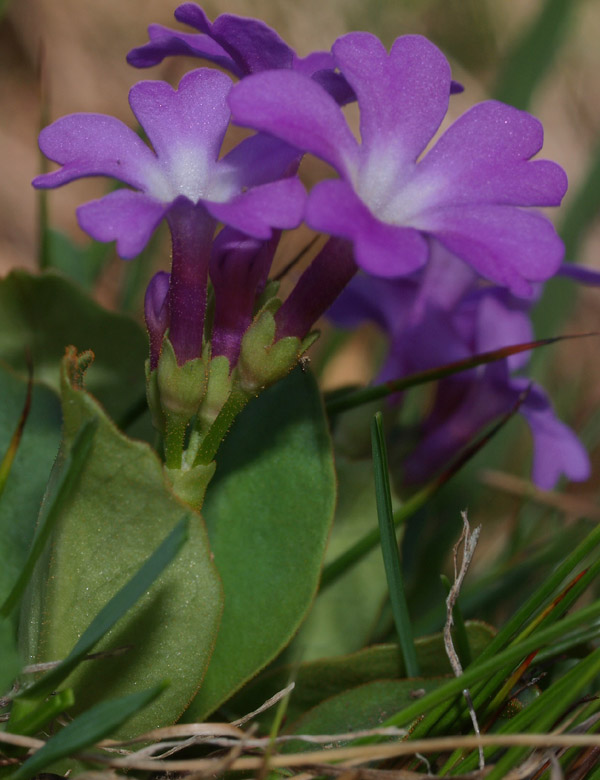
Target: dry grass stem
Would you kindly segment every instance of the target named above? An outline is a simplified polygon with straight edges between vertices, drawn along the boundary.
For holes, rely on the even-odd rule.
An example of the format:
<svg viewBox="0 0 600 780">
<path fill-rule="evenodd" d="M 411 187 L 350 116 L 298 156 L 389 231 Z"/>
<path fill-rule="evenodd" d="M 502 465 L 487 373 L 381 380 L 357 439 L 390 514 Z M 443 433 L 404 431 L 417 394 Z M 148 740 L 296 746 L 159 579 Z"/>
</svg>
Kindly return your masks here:
<svg viewBox="0 0 600 780">
<path fill-rule="evenodd" d="M 445 649 L 455 676 L 460 677 L 463 673 L 462 665 L 454 647 L 451 630 L 454 623 L 453 612 L 465 577 L 475 552 L 481 530 L 481 526 L 476 527 L 472 533 L 466 511 L 462 511 L 463 529 L 460 537 L 453 549 L 454 575 L 454 582 L 449 592 L 446 602 L 447 615 L 443 633 Z M 463 692 L 469 711 L 475 734 L 479 737 L 480 733 L 478 721 L 469 690 L 465 688 Z M 485 766 L 483 748 L 479 746 L 479 767 L 482 771 Z M 458 564 L 458 555 L 462 544 L 462 560 L 459 569 Z"/>
<path fill-rule="evenodd" d="M 563 513 L 569 520 L 584 517 L 595 520 L 600 520 L 600 507 L 590 501 L 578 497 L 552 491 L 543 491 L 536 487 L 528 480 L 500 471 L 486 469 L 481 472 L 480 481 L 485 485 L 515 496 L 531 500 L 538 504 L 555 509 Z"/>
</svg>

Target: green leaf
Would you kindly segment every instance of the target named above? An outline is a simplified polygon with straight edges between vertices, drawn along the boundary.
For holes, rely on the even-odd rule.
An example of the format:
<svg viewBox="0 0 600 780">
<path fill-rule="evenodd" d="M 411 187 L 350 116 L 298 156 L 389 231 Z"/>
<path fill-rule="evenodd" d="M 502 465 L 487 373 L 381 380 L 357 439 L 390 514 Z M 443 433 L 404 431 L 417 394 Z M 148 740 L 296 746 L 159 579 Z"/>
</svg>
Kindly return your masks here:
<svg viewBox="0 0 600 780">
<path fill-rule="evenodd" d="M 380 550 L 376 547 L 325 590 L 320 591 L 308 617 L 290 647 L 291 654 L 306 662 L 329 656 L 344 655 L 360 650 L 368 643 L 387 591 L 384 568 Z M 336 454 L 336 469 L 339 497 L 333 526 L 327 550 L 326 563 L 335 560 L 356 541 L 363 537 L 366 529 L 377 525 L 372 463 L 368 460 L 354 461 Z"/>
<path fill-rule="evenodd" d="M 416 678 L 400 680 L 382 680 L 365 684 L 345 691 L 320 703 L 297 720 L 286 731 L 287 733 L 317 735 L 329 734 L 333 735 L 378 728 L 401 707 L 407 705 L 414 700 L 414 691 L 427 692 L 438 687 L 443 680 L 434 678 Z M 305 742 L 295 741 L 285 744 L 285 751 L 315 750 L 315 745 Z M 342 742 L 332 741 L 335 747 L 348 744 L 348 740 Z"/>
<path fill-rule="evenodd" d="M 384 679 L 406 679 L 406 669 L 397 645 L 377 645 L 347 656 L 329 658 L 300 665 L 294 676 L 295 684 L 288 707 L 289 718 L 293 719 L 330 697 L 366 683 Z M 234 701 L 235 711 L 241 715 L 251 711 L 288 684 L 293 671 L 289 666 L 265 672 L 265 673 L 241 692 Z M 422 677 L 438 677 L 452 672 L 444 647 L 443 637 L 441 633 L 415 639 L 415 646 Z M 468 620 L 466 627 L 473 656 L 477 657 L 490 643 L 494 635 L 494 630 L 486 624 Z"/>
<path fill-rule="evenodd" d="M 313 378 L 308 372 L 296 370 L 250 403 L 239 417 L 218 453 L 216 474 L 209 487 L 203 511 L 216 561 L 225 588 L 225 610 L 213 657 L 201 689 L 184 718 L 189 721 L 203 719 L 275 657 L 290 640 L 310 607 L 316 591 L 335 503 L 335 482 L 330 442 L 319 393 Z"/>
<path fill-rule="evenodd" d="M 189 540 L 179 555 L 120 622 L 108 632 L 97 648 L 103 651 L 129 647 L 126 653 L 79 665 L 63 684 L 75 690 L 77 711 L 111 695 L 130 693 L 169 677 L 174 681 L 162 698 L 130 721 L 127 734 L 173 722 L 198 689 L 213 647 L 222 606 L 222 593 L 202 519 L 176 499 L 166 481 L 159 460 L 147 445 L 127 439 L 110 422 L 94 399 L 76 385 L 78 362 L 73 356 L 63 361 L 62 393 L 66 447 L 88 419 L 99 420 L 91 451 L 83 468 L 77 493 L 61 513 L 47 555 L 39 562 L 29 610 L 23 609 L 22 632 L 30 664 L 65 659 L 92 620 L 149 557 L 186 511 L 190 518 Z"/>
<path fill-rule="evenodd" d="M 44 256 L 45 260 L 44 268 L 57 270 L 70 279 L 79 284 L 85 289 L 91 291 L 106 263 L 113 253 L 112 245 L 89 240 L 83 245 L 78 245 L 72 242 L 70 238 L 64 234 L 51 228 L 47 228 L 45 236 Z"/>
<path fill-rule="evenodd" d="M 87 378 L 88 388 L 114 419 L 119 419 L 128 412 L 145 392 L 144 362 L 147 356 L 147 338 L 142 328 L 129 317 L 109 312 L 98 305 L 77 285 L 54 273 L 33 276 L 23 271 L 14 271 L 0 282 L 0 358 L 25 375 L 27 348 L 31 351 L 35 378 L 59 390 L 59 365 L 67 346 L 74 345 L 80 351 L 92 349 L 96 360 Z"/>
<path fill-rule="evenodd" d="M 160 684 L 149 689 L 98 704 L 74 720 L 52 738 L 11 775 L 12 780 L 27 780 L 60 759 L 70 756 L 98 742 L 113 732 L 140 711 L 138 718 L 143 718 L 143 710 L 165 690 L 165 684 Z"/>
<path fill-rule="evenodd" d="M 25 560 L 34 534 L 35 524 L 50 472 L 59 447 L 61 434 L 61 420 L 60 405 L 54 393 L 47 388 L 34 382 L 31 408 L 15 458 L 0 501 L 0 597 L 2 603 L 17 579 Z M 0 362 L 0 452 L 6 451 L 19 418 L 27 391 L 27 382 Z"/>
<path fill-rule="evenodd" d="M 528 108 L 535 90 L 549 70 L 561 45 L 567 37 L 571 15 L 577 0 L 545 0 L 540 13 L 510 51 L 498 76 L 494 97 L 524 110 Z"/>
<path fill-rule="evenodd" d="M 185 515 L 136 573 L 97 614 L 78 640 L 76 644 L 67 657 L 56 667 L 48 672 L 30 687 L 22 689 L 18 695 L 31 699 L 35 697 L 45 698 L 58 686 L 95 646 L 150 588 L 154 582 L 180 550 L 184 542 L 188 540 L 190 516 Z"/>
<path fill-rule="evenodd" d="M 26 561 L 13 588 L 0 608 L 0 616 L 8 616 L 20 600 L 27 585 L 32 575 L 36 564 L 44 549 L 50 534 L 59 517 L 64 505 L 70 498 L 77 485 L 80 475 L 91 446 L 94 433 L 96 429 L 96 421 L 89 421 L 80 429 L 62 468 L 57 465 L 56 482 L 51 478 L 53 485 L 52 495 L 48 496 L 42 507 L 41 513 L 35 538 Z"/>
<path fill-rule="evenodd" d="M 21 669 L 21 662 L 17 650 L 15 633 L 13 624 L 4 618 L 0 618 L 0 696 L 4 696 L 10 689 L 14 680 L 16 679 Z"/>
</svg>

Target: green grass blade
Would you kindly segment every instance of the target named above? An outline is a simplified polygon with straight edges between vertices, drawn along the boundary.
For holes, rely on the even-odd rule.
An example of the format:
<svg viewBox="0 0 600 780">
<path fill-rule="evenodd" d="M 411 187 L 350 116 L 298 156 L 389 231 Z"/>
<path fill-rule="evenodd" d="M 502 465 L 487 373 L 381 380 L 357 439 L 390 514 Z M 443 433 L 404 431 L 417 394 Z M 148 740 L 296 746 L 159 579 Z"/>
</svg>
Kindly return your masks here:
<svg viewBox="0 0 600 780">
<path fill-rule="evenodd" d="M 28 364 L 29 374 L 25 400 L 22 411 L 6 452 L 0 463 L 0 497 L 5 488 L 15 457 L 17 453 L 24 429 L 31 407 L 33 384 L 33 368 L 31 362 L 30 356 L 28 356 Z"/>
<path fill-rule="evenodd" d="M 600 142 L 593 153 L 589 163 L 586 177 L 571 199 L 564 213 L 559 232 L 565 244 L 565 260 L 569 262 L 575 261 L 579 253 L 580 248 L 588 229 L 597 217 L 600 210 Z"/>
<path fill-rule="evenodd" d="M 75 700 L 72 689 L 67 689 L 56 693 L 41 703 L 39 700 L 32 701 L 24 699 L 18 699 L 13 702 L 8 729 L 10 733 L 26 735 L 32 735 L 37 733 L 50 721 L 55 718 L 74 704 Z"/>
<path fill-rule="evenodd" d="M 552 595 L 571 572 L 595 549 L 600 545 L 600 526 L 596 526 L 590 533 L 576 548 L 539 587 L 525 603 L 517 611 L 500 630 L 496 636 L 478 659 L 478 663 L 492 657 L 502 649 L 518 631 L 540 608 Z"/>
<path fill-rule="evenodd" d="M 100 611 L 82 635 L 66 659 L 31 686 L 20 691 L 18 695 L 30 699 L 36 697 L 42 698 L 50 694 L 70 673 L 91 650 L 94 646 L 131 607 L 137 602 L 176 555 L 187 538 L 189 522 L 186 514 L 136 573 Z"/>
<path fill-rule="evenodd" d="M 519 662 L 534 650 L 550 644 L 577 627 L 600 617 L 600 600 L 566 617 L 559 622 L 537 632 L 520 643 L 509 647 L 483 662 L 474 663 L 458 678 L 451 680 L 407 707 L 384 722 L 381 726 L 406 726 L 426 712 L 460 694 L 464 688 L 469 688 L 474 684 L 507 667 Z"/>
<path fill-rule="evenodd" d="M 512 409 L 504 415 L 486 432 L 471 443 L 451 464 L 447 469 L 421 490 L 416 493 L 393 514 L 393 524 L 398 527 L 413 515 L 465 465 L 492 437 L 496 435 L 514 415 L 525 398 L 525 393 L 518 400 Z M 320 586 L 321 591 L 334 582 L 356 563 L 379 544 L 380 538 L 379 527 L 370 531 L 336 559 L 323 568 Z"/>
<path fill-rule="evenodd" d="M 98 704 L 75 719 L 52 738 L 11 775 L 12 780 L 27 780 L 58 760 L 73 755 L 105 738 L 117 729 L 138 711 L 152 702 L 167 687 L 165 683 L 150 689 Z"/>
<path fill-rule="evenodd" d="M 78 433 L 61 469 L 55 489 L 52 497 L 44 503 L 38 531 L 27 559 L 13 588 L 0 608 L 0 617 L 8 617 L 19 602 L 30 579 L 37 561 L 42 553 L 53 528 L 61 514 L 61 509 L 68 500 L 77 484 L 88 454 L 91 448 L 94 434 L 98 424 L 94 420 L 86 423 Z"/>
<path fill-rule="evenodd" d="M 600 647 L 554 683 L 535 700 L 500 729 L 498 733 L 522 733 L 528 730 L 546 734 L 551 728 L 565 713 L 571 705 L 600 672 Z M 530 749 L 526 747 L 510 748 L 498 762 L 487 777 L 491 780 L 500 780 L 505 777 L 509 770 L 521 762 Z M 460 765 L 461 773 L 476 766 L 476 756 L 472 756 Z"/>
<path fill-rule="evenodd" d="M 416 373 L 400 379 L 388 381 L 379 385 L 368 387 L 352 392 L 344 392 L 333 396 L 326 401 L 326 410 L 329 416 L 333 416 L 339 413 L 411 388 L 438 380 L 470 369 L 482 365 L 504 359 L 512 355 L 550 345 L 560 341 L 596 335 L 595 333 L 585 333 L 542 339 L 486 352 L 439 367 Z"/>
<path fill-rule="evenodd" d="M 516 43 L 500 69 L 494 94 L 495 98 L 524 110 L 529 107 L 535 90 L 549 70 L 562 43 L 566 40 L 572 11 L 576 4 L 575 0 L 546 0 L 539 14 Z"/>
<path fill-rule="evenodd" d="M 381 546 L 388 585 L 393 616 L 408 677 L 417 677 L 420 673 L 406 598 L 393 514 L 389 478 L 387 454 L 382 424 L 382 415 L 379 411 L 372 420 L 371 433 L 376 500 Z"/>
</svg>

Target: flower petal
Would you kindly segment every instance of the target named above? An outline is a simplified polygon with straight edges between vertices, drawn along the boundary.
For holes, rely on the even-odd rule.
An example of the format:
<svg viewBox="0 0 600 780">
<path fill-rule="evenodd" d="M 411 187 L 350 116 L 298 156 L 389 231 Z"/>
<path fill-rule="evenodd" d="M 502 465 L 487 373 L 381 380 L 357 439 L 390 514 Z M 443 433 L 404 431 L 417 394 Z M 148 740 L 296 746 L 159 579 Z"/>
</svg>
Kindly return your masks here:
<svg viewBox="0 0 600 780">
<path fill-rule="evenodd" d="M 414 163 L 435 133 L 447 111 L 450 91 L 450 67 L 444 55 L 430 42 L 422 36 L 409 35 L 398 38 L 393 45 L 389 55 L 379 40 L 369 33 L 357 32 L 340 37 L 333 45 L 332 51 L 339 68 L 357 95 L 360 111 L 360 128 L 363 148 L 379 157 L 383 154 L 394 161 L 397 169 L 408 162 Z"/>
<path fill-rule="evenodd" d="M 209 33 L 230 55 L 245 75 L 272 69 L 292 68 L 294 57 L 294 52 L 273 29 L 260 20 L 228 14 L 222 14 L 215 20 Z"/>
<path fill-rule="evenodd" d="M 561 265 L 558 274 L 583 284 L 595 286 L 600 286 L 600 272 L 588 267 L 577 265 L 573 263 L 566 262 Z"/>
<path fill-rule="evenodd" d="M 98 200 L 94 200 L 79 207 L 77 213 L 79 225 L 94 239 L 104 242 L 116 240 L 118 254 L 125 259 L 131 259 L 143 250 L 155 229 L 166 214 L 170 204 L 166 205 L 142 193 L 123 189 L 111 193 Z"/>
<path fill-rule="evenodd" d="M 520 411 L 527 421 L 531 431 L 534 448 L 532 468 L 532 479 L 539 488 L 549 490 L 553 488 L 563 473 L 571 481 L 585 481 L 590 475 L 591 467 L 587 452 L 573 431 L 556 417 L 550 401 L 541 387 L 534 384 Z M 524 386 L 527 380 L 512 380 L 515 387 Z"/>
<path fill-rule="evenodd" d="M 395 277 L 408 274 L 420 267 L 426 262 L 428 251 L 427 241 L 417 230 L 390 225 L 375 218 L 346 182 L 339 180 L 327 180 L 316 185 L 310 193 L 306 215 L 306 223 L 314 229 L 353 240 L 356 264 L 374 276 Z"/>
<path fill-rule="evenodd" d="M 302 220 L 306 195 L 304 188 L 297 176 L 253 187 L 227 203 L 219 203 L 204 201 L 204 205 L 211 215 L 228 225 L 254 238 L 267 239 L 271 237 L 273 228 L 290 229 L 298 226 Z"/>
<path fill-rule="evenodd" d="M 567 189 L 567 178 L 562 168 L 553 162 L 545 160 L 529 161 L 541 149 L 543 142 L 543 129 L 541 123 L 528 113 L 495 101 L 489 101 L 476 105 L 460 117 L 442 136 L 417 167 L 415 178 L 425 188 L 428 182 L 437 183 L 438 194 L 432 202 L 441 205 L 447 203 L 454 205 L 480 203 L 509 204 L 527 206 L 544 206 L 559 205 Z"/>
<path fill-rule="evenodd" d="M 463 207 L 446 207 L 426 212 L 418 216 L 418 227 L 432 234 L 448 249 L 469 264 L 483 276 L 509 288 L 515 295 L 526 297 L 531 294 L 531 281 L 541 281 L 553 275 L 559 267 L 565 250 L 550 221 L 541 215 L 507 206 L 482 205 Z"/>
<path fill-rule="evenodd" d="M 221 180 L 221 185 L 225 191 L 230 188 L 238 191 L 244 188 L 263 184 L 296 172 L 302 153 L 296 148 L 267 134 L 259 133 L 244 140 L 218 162 L 215 175 Z"/>
<path fill-rule="evenodd" d="M 144 81 L 134 85 L 130 91 L 129 100 L 132 110 L 145 131 L 160 159 L 173 161 L 182 155 L 193 159 L 201 154 L 207 164 L 216 162 L 229 120 L 229 113 L 225 100 L 232 83 L 228 76 L 218 71 L 209 69 L 197 69 L 186 74 L 181 80 L 177 91 L 164 81 Z M 197 176 L 199 172 L 190 172 Z"/>
<path fill-rule="evenodd" d="M 39 138 L 40 149 L 47 157 L 63 166 L 60 170 L 36 177 L 32 184 L 38 188 L 53 188 L 86 176 L 108 176 L 140 189 L 144 189 L 157 171 L 158 165 L 154 154 L 133 131 L 118 119 L 105 115 L 89 113 L 80 113 L 62 117 L 41 131 Z"/>
<path fill-rule="evenodd" d="M 237 76 L 243 75 L 239 67 L 216 41 L 204 34 L 188 33 L 170 29 L 158 24 L 153 24 L 148 27 L 149 42 L 133 49 L 127 55 L 127 63 L 134 67 L 141 68 L 151 67 L 160 63 L 168 56 L 181 55 L 198 57 L 212 62 Z"/>
<path fill-rule="evenodd" d="M 313 80 L 292 71 L 279 70 L 257 74 L 246 78 L 232 88 L 228 99 L 233 119 L 236 123 L 269 133 L 304 151 L 308 151 L 333 165 L 340 172 L 345 172 L 348 167 L 355 167 L 358 159 L 358 145 L 351 132 L 340 108 L 333 98 Z"/>
<path fill-rule="evenodd" d="M 533 327 L 529 315 L 524 311 L 509 307 L 503 299 L 505 290 L 492 290 L 488 291 L 483 295 L 478 307 L 475 329 L 476 337 L 476 352 L 481 353 L 532 341 L 534 337 Z M 522 352 L 508 357 L 507 362 L 510 370 L 515 371 L 525 366 L 530 358 L 530 352 Z"/>
</svg>

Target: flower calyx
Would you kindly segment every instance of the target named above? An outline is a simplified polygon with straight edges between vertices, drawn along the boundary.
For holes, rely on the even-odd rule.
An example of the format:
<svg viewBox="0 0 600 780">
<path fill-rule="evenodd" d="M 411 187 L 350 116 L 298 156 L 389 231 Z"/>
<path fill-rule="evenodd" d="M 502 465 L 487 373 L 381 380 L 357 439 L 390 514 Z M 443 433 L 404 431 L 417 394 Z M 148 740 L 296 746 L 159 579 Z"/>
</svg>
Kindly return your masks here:
<svg viewBox="0 0 600 780">
<path fill-rule="evenodd" d="M 257 314 L 242 339 L 240 355 L 235 371 L 236 378 L 244 392 L 255 395 L 283 377 L 293 369 L 306 349 L 312 344 L 318 335 L 314 332 L 302 340 L 294 335 L 276 339 L 276 329 L 275 314 L 282 302 L 276 298 L 271 298 L 268 302 Z"/>
</svg>

